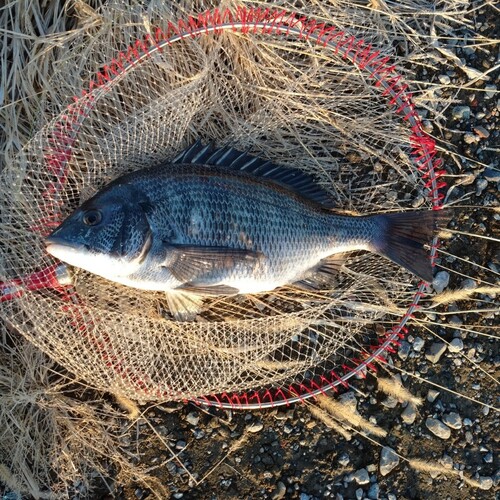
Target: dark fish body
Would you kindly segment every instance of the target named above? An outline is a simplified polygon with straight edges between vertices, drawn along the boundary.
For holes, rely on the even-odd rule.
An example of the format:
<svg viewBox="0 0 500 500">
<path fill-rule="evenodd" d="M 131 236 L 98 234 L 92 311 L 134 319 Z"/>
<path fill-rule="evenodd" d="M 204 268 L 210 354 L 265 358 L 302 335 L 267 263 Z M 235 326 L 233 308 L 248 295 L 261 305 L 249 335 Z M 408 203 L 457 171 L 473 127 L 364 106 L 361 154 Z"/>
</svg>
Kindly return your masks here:
<svg viewBox="0 0 500 500">
<path fill-rule="evenodd" d="M 181 297 L 190 296 L 223 295 L 266 291 L 305 279 L 324 264 L 331 255 L 358 249 L 374 251 L 390 258 L 428 281 L 432 280 L 432 270 L 423 245 L 430 242 L 438 215 L 433 211 L 369 216 L 345 216 L 333 214 L 328 196 L 305 174 L 277 166 L 231 149 L 212 150 L 197 143 L 171 163 L 125 175 L 109 184 L 81 206 L 62 223 L 47 240 L 49 252 L 62 260 L 119 283 L 141 289 L 167 291 Z"/>
</svg>

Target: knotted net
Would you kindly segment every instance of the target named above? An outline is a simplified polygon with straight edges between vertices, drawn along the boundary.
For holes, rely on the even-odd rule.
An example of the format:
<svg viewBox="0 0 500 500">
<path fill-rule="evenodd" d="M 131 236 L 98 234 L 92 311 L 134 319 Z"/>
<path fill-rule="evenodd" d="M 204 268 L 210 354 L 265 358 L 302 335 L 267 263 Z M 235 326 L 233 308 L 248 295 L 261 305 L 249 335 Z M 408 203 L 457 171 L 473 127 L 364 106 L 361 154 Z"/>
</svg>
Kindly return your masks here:
<svg viewBox="0 0 500 500">
<path fill-rule="evenodd" d="M 112 22 L 96 13 L 94 37 L 85 44 L 78 38 L 54 67 L 53 84 L 68 101 L 47 103 L 46 116 L 53 116 L 3 172 L 0 182 L 0 272 L 3 319 L 64 367 L 90 385 L 138 400 L 194 400 L 226 406 L 263 406 L 285 403 L 345 383 L 351 376 L 362 375 L 396 343 L 426 286 L 407 272 L 380 257 L 365 253 L 352 254 L 335 282 L 311 291 L 286 288 L 264 294 L 209 300 L 196 322 L 178 323 L 167 318 L 164 294 L 127 288 L 78 269 L 68 269 L 45 253 L 43 238 L 77 206 L 118 175 L 170 159 L 197 139 L 233 147 L 313 174 L 335 200 L 340 210 L 363 214 L 439 207 L 441 197 L 433 143 L 424 132 L 407 86 L 390 60 L 375 44 L 380 42 L 377 30 L 356 27 L 356 18 L 313 3 L 305 16 L 293 4 L 271 9 L 235 6 L 212 8 L 191 4 L 189 10 L 184 6 L 124 8 L 115 2 Z M 429 256 L 435 257 L 435 242 Z"/>
</svg>

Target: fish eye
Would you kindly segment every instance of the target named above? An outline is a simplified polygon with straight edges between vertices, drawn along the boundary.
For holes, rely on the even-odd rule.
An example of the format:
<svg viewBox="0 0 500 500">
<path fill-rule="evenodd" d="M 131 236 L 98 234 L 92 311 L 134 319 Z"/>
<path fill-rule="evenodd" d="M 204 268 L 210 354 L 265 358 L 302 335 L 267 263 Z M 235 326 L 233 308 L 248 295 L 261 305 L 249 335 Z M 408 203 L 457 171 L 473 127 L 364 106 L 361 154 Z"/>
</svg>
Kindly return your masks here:
<svg viewBox="0 0 500 500">
<path fill-rule="evenodd" d="M 86 211 L 82 219 L 84 224 L 90 226 L 94 226 L 100 223 L 102 219 L 102 212 L 99 210 L 95 209 L 91 209 L 91 210 Z"/>
</svg>

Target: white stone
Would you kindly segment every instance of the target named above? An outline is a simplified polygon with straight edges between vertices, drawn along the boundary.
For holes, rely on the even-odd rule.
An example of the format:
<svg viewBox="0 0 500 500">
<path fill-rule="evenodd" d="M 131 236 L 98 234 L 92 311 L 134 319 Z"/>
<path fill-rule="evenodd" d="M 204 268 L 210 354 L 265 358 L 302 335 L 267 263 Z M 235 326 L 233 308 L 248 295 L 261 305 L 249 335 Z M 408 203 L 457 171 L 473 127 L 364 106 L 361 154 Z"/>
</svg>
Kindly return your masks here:
<svg viewBox="0 0 500 500">
<path fill-rule="evenodd" d="M 448 272 L 446 271 L 441 271 L 436 274 L 436 275 L 433 280 L 432 285 L 436 293 L 441 293 L 448 285 L 450 280 L 450 276 Z"/>
<path fill-rule="evenodd" d="M 430 347 L 428 352 L 426 353 L 426 357 L 431 363 L 436 364 L 440 359 L 442 355 L 446 350 L 446 344 L 442 342 L 434 342 Z"/>
<path fill-rule="evenodd" d="M 256 422 L 248 425 L 247 424 L 246 430 L 251 433 L 256 433 L 260 432 L 263 428 L 264 426 L 262 422 Z"/>
<path fill-rule="evenodd" d="M 370 481 L 369 475 L 368 471 L 364 468 L 358 470 L 353 474 L 352 479 L 358 483 L 360 485 L 368 484 Z"/>
<path fill-rule="evenodd" d="M 416 418 L 416 410 L 415 406 L 411 403 L 409 403 L 404 410 L 401 415 L 401 417 L 404 423 L 409 424 L 413 424 Z"/>
<path fill-rule="evenodd" d="M 427 401 L 433 403 L 439 395 L 440 393 L 440 392 L 434 389 L 429 389 L 427 396 Z"/>
<path fill-rule="evenodd" d="M 450 412 L 443 415 L 442 419 L 445 424 L 449 427 L 454 429 L 458 429 L 462 428 L 462 421 L 461 417 L 458 413 L 454 412 Z"/>
<path fill-rule="evenodd" d="M 479 478 L 479 482 L 480 488 L 484 490 L 488 490 L 492 488 L 493 484 L 493 479 L 490 477 L 484 476 L 480 476 Z"/>
<path fill-rule="evenodd" d="M 426 426 L 433 434 L 442 439 L 447 439 L 451 436 L 451 432 L 450 428 L 445 425 L 444 423 L 437 419 L 430 417 L 428 417 L 425 422 Z"/>
<path fill-rule="evenodd" d="M 385 446 L 381 449 L 380 459 L 380 463 L 379 465 L 380 469 L 380 473 L 384 476 L 388 475 L 399 463 L 400 460 L 399 457 L 392 448 Z"/>
<path fill-rule="evenodd" d="M 462 339 L 458 338 L 454 338 L 450 343 L 448 347 L 449 352 L 454 353 L 455 353 L 459 352 L 463 350 L 464 346 Z"/>
</svg>

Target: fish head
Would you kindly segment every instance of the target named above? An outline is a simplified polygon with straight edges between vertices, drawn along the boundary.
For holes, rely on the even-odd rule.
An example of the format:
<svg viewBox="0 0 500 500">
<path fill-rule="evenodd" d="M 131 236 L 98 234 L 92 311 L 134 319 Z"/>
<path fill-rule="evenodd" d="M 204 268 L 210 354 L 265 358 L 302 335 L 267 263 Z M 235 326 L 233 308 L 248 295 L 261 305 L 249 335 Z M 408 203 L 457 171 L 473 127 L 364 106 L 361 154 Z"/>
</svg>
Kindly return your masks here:
<svg viewBox="0 0 500 500">
<path fill-rule="evenodd" d="M 144 208 L 148 201 L 131 187 L 114 185 L 113 189 L 106 189 L 87 201 L 66 218 L 45 240 L 47 252 L 57 258 L 67 263 L 112 280 L 116 277 L 129 275 L 138 269 L 147 255 L 152 243 L 152 233 Z"/>
</svg>

